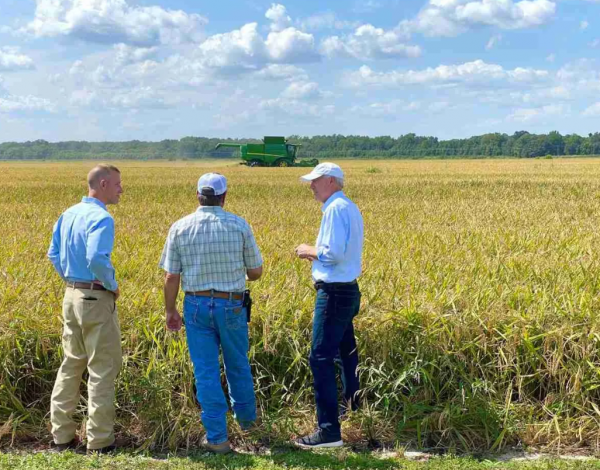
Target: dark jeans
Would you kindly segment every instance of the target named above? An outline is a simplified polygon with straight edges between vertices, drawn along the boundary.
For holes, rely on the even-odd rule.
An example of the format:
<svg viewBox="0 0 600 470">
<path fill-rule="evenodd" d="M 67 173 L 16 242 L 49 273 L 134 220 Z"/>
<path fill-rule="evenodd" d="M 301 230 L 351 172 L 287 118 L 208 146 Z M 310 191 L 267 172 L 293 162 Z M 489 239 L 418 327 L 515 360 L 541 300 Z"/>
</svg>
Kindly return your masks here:
<svg viewBox="0 0 600 470">
<path fill-rule="evenodd" d="M 330 436 L 334 438 L 340 438 L 340 426 L 338 418 L 338 405 L 335 360 L 341 361 L 341 373 L 344 397 L 348 401 L 355 401 L 359 387 L 358 370 L 358 355 L 352 320 L 358 314 L 360 305 L 360 292 L 358 284 L 332 283 L 320 284 L 316 298 L 313 325 L 313 334 L 310 357 L 310 362 L 313 375 L 318 421 L 319 427 Z"/>
</svg>

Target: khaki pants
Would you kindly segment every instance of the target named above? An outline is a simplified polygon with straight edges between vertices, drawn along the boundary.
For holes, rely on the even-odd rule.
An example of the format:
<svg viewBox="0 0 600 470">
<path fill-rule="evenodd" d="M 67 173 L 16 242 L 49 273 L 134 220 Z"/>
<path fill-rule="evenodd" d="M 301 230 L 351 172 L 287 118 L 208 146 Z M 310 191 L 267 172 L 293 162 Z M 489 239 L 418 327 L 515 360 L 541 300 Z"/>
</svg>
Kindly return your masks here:
<svg viewBox="0 0 600 470">
<path fill-rule="evenodd" d="M 74 439 L 77 425 L 72 418 L 80 397 L 79 388 L 86 366 L 89 373 L 88 394 L 87 449 L 97 449 L 114 444 L 115 394 L 115 381 L 122 363 L 121 338 L 114 294 L 107 291 L 67 288 L 63 303 L 63 311 L 64 323 L 63 338 L 64 359 L 58 372 L 51 399 L 51 415 L 52 433 L 55 443 L 60 444 L 66 443 Z"/>
</svg>

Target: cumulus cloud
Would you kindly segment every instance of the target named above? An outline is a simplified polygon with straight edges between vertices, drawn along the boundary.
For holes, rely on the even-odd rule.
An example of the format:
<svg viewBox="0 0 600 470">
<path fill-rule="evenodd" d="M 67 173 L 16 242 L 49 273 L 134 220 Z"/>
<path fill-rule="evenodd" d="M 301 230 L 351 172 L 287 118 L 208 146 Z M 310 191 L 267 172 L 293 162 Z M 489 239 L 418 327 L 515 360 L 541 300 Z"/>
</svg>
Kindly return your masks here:
<svg viewBox="0 0 600 470">
<path fill-rule="evenodd" d="M 368 24 L 357 28 L 353 34 L 342 37 L 334 36 L 329 37 L 324 40 L 321 45 L 321 50 L 323 54 L 329 57 L 339 56 L 352 57 L 360 59 L 376 59 L 406 57 L 417 57 L 421 55 L 421 47 L 415 46 L 405 44 L 406 35 L 402 32 L 393 30 L 387 31 Z"/>
<path fill-rule="evenodd" d="M 250 69 L 262 68 L 268 63 L 294 63 L 311 62 L 319 60 L 319 56 L 315 48 L 313 36 L 291 27 L 278 31 L 269 32 L 266 40 L 257 32 L 257 23 L 249 23 L 236 30 L 211 36 L 199 46 L 199 65 L 209 68 Z"/>
<path fill-rule="evenodd" d="M 199 42 L 203 37 L 202 28 L 208 21 L 198 14 L 189 14 L 180 10 L 166 10 L 157 6 L 146 7 L 129 5 L 126 0 L 36 0 L 37 5 L 34 19 L 22 30 L 38 37 L 70 37 L 93 43 L 112 44 L 123 43 L 143 47 L 150 47 L 160 44 L 177 44 L 189 42 Z"/>
<path fill-rule="evenodd" d="M 346 81 L 349 85 L 358 87 L 366 85 L 381 86 L 394 86 L 428 84 L 442 84 L 468 82 L 479 82 L 486 83 L 492 80 L 496 81 L 503 80 L 514 82 L 534 82 L 544 80 L 550 75 L 547 71 L 528 68 L 516 68 L 508 71 L 498 64 L 489 64 L 481 60 L 477 60 L 458 65 L 441 65 L 435 68 L 429 68 L 422 70 L 418 70 L 382 72 L 376 72 L 369 67 L 364 65 L 357 71 L 346 76 Z"/>
<path fill-rule="evenodd" d="M 261 79 L 277 81 L 283 80 L 288 81 L 306 81 L 308 77 L 305 70 L 297 66 L 286 64 L 270 64 L 253 74 L 254 76 Z"/>
<path fill-rule="evenodd" d="M 556 3 L 548 0 L 525 0 L 517 2 L 510 0 L 482 0 L 478 1 L 462 0 L 429 0 L 428 4 L 421 10 L 415 19 L 401 23 L 408 30 L 422 33 L 428 36 L 455 36 L 465 32 L 470 28 L 481 25 L 498 27 L 504 29 L 523 29 L 538 26 L 549 22 L 554 16 L 556 9 Z"/>
<path fill-rule="evenodd" d="M 596 102 L 596 103 L 586 108 L 582 114 L 587 117 L 596 117 L 600 116 L 600 102 Z"/>
<path fill-rule="evenodd" d="M 316 31 L 326 29 L 333 29 L 340 30 L 357 28 L 361 23 L 356 22 L 341 20 L 336 17 L 335 13 L 331 12 L 326 12 L 324 13 L 316 14 L 300 20 L 298 22 L 302 30 L 309 30 Z"/>
<path fill-rule="evenodd" d="M 56 112 L 56 104 L 49 100 L 32 95 L 15 95 L 10 93 L 4 86 L 4 80 L 2 76 L 0 76 L 0 113 L 13 114 L 11 113 L 34 112 L 38 111 L 51 112 Z"/>
<path fill-rule="evenodd" d="M 140 86 L 129 89 L 124 89 L 109 93 L 103 90 L 83 88 L 72 92 L 69 101 L 71 105 L 95 108 L 105 108 L 132 110 L 141 109 L 158 109 L 167 108 L 175 106 L 178 102 L 173 96 L 169 97 L 150 86 Z"/>
<path fill-rule="evenodd" d="M 403 100 L 392 100 L 384 102 L 375 102 L 362 106 L 353 106 L 350 111 L 354 114 L 359 114 L 374 117 L 382 117 L 393 116 L 411 112 L 418 111 L 422 106 L 420 102 L 416 101 L 412 101 L 408 102 Z"/>
<path fill-rule="evenodd" d="M 321 98 L 323 94 L 319 89 L 318 84 L 314 82 L 293 82 L 282 92 L 281 97 L 288 100 L 312 100 Z"/>
<path fill-rule="evenodd" d="M 279 113 L 292 116 L 293 117 L 321 117 L 331 115 L 335 113 L 335 106 L 330 104 L 326 105 L 316 104 L 312 104 L 297 100 L 287 99 L 283 97 L 281 97 L 274 99 L 270 99 L 264 100 L 259 103 L 259 108 L 264 111 Z"/>
<path fill-rule="evenodd" d="M 565 115 L 569 113 L 569 109 L 567 106 L 560 104 L 554 104 L 533 108 L 523 108 L 517 109 L 507 117 L 507 120 L 525 123 L 540 120 L 547 117 L 561 115 Z"/>
<path fill-rule="evenodd" d="M 120 65 L 127 65 L 144 61 L 154 57 L 158 51 L 158 47 L 143 48 L 130 46 L 123 43 L 121 43 L 114 46 L 116 63 Z"/>
<path fill-rule="evenodd" d="M 19 49 L 14 47 L 0 47 L 0 71 L 6 72 L 11 71 L 33 69 L 34 65 L 33 60 L 29 57 L 20 53 Z"/>
<path fill-rule="evenodd" d="M 291 18 L 287 14 L 285 6 L 278 4 L 272 4 L 265 14 L 265 17 L 272 21 L 270 27 L 272 31 L 280 31 L 285 29 L 291 25 Z"/>
</svg>

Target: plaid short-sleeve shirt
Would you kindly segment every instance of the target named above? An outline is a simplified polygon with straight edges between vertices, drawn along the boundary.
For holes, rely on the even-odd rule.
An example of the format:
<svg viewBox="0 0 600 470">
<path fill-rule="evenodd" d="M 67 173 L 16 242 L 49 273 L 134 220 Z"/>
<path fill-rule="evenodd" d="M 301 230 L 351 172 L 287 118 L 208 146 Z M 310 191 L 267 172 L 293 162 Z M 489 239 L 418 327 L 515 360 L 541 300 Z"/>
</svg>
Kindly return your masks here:
<svg viewBox="0 0 600 470">
<path fill-rule="evenodd" d="M 162 254 L 159 266 L 168 273 L 181 274 L 182 289 L 187 292 L 208 290 L 212 289 L 227 292 L 239 292 L 245 289 L 246 269 L 254 269 L 262 266 L 262 257 L 249 224 L 240 217 L 225 211 L 220 206 L 200 206 L 197 211 L 175 222 L 170 229 Z"/>
</svg>

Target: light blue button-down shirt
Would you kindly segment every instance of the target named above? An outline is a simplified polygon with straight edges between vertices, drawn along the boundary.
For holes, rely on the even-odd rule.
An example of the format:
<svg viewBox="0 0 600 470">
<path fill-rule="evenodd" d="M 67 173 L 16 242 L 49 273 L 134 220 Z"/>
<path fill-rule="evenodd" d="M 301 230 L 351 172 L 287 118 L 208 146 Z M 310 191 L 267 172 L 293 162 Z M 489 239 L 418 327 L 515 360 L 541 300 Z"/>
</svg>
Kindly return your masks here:
<svg viewBox="0 0 600 470">
<path fill-rule="evenodd" d="M 314 281 L 333 282 L 349 282 L 358 278 L 361 273 L 362 252 L 364 233 L 362 216 L 357 206 L 339 190 L 330 197 L 322 206 L 323 216 L 316 246 L 318 259 L 312 262 L 312 276 Z"/>
<path fill-rule="evenodd" d="M 115 271 L 111 263 L 110 258 L 114 243 L 114 220 L 102 202 L 92 197 L 83 197 L 82 202 L 71 207 L 62 214 L 54 226 L 53 233 L 48 255 L 56 270 L 62 278 L 70 282 L 90 282 L 94 280 L 100 281 L 105 288 L 112 291 L 116 290 L 118 286 L 115 277 Z"/>
</svg>

